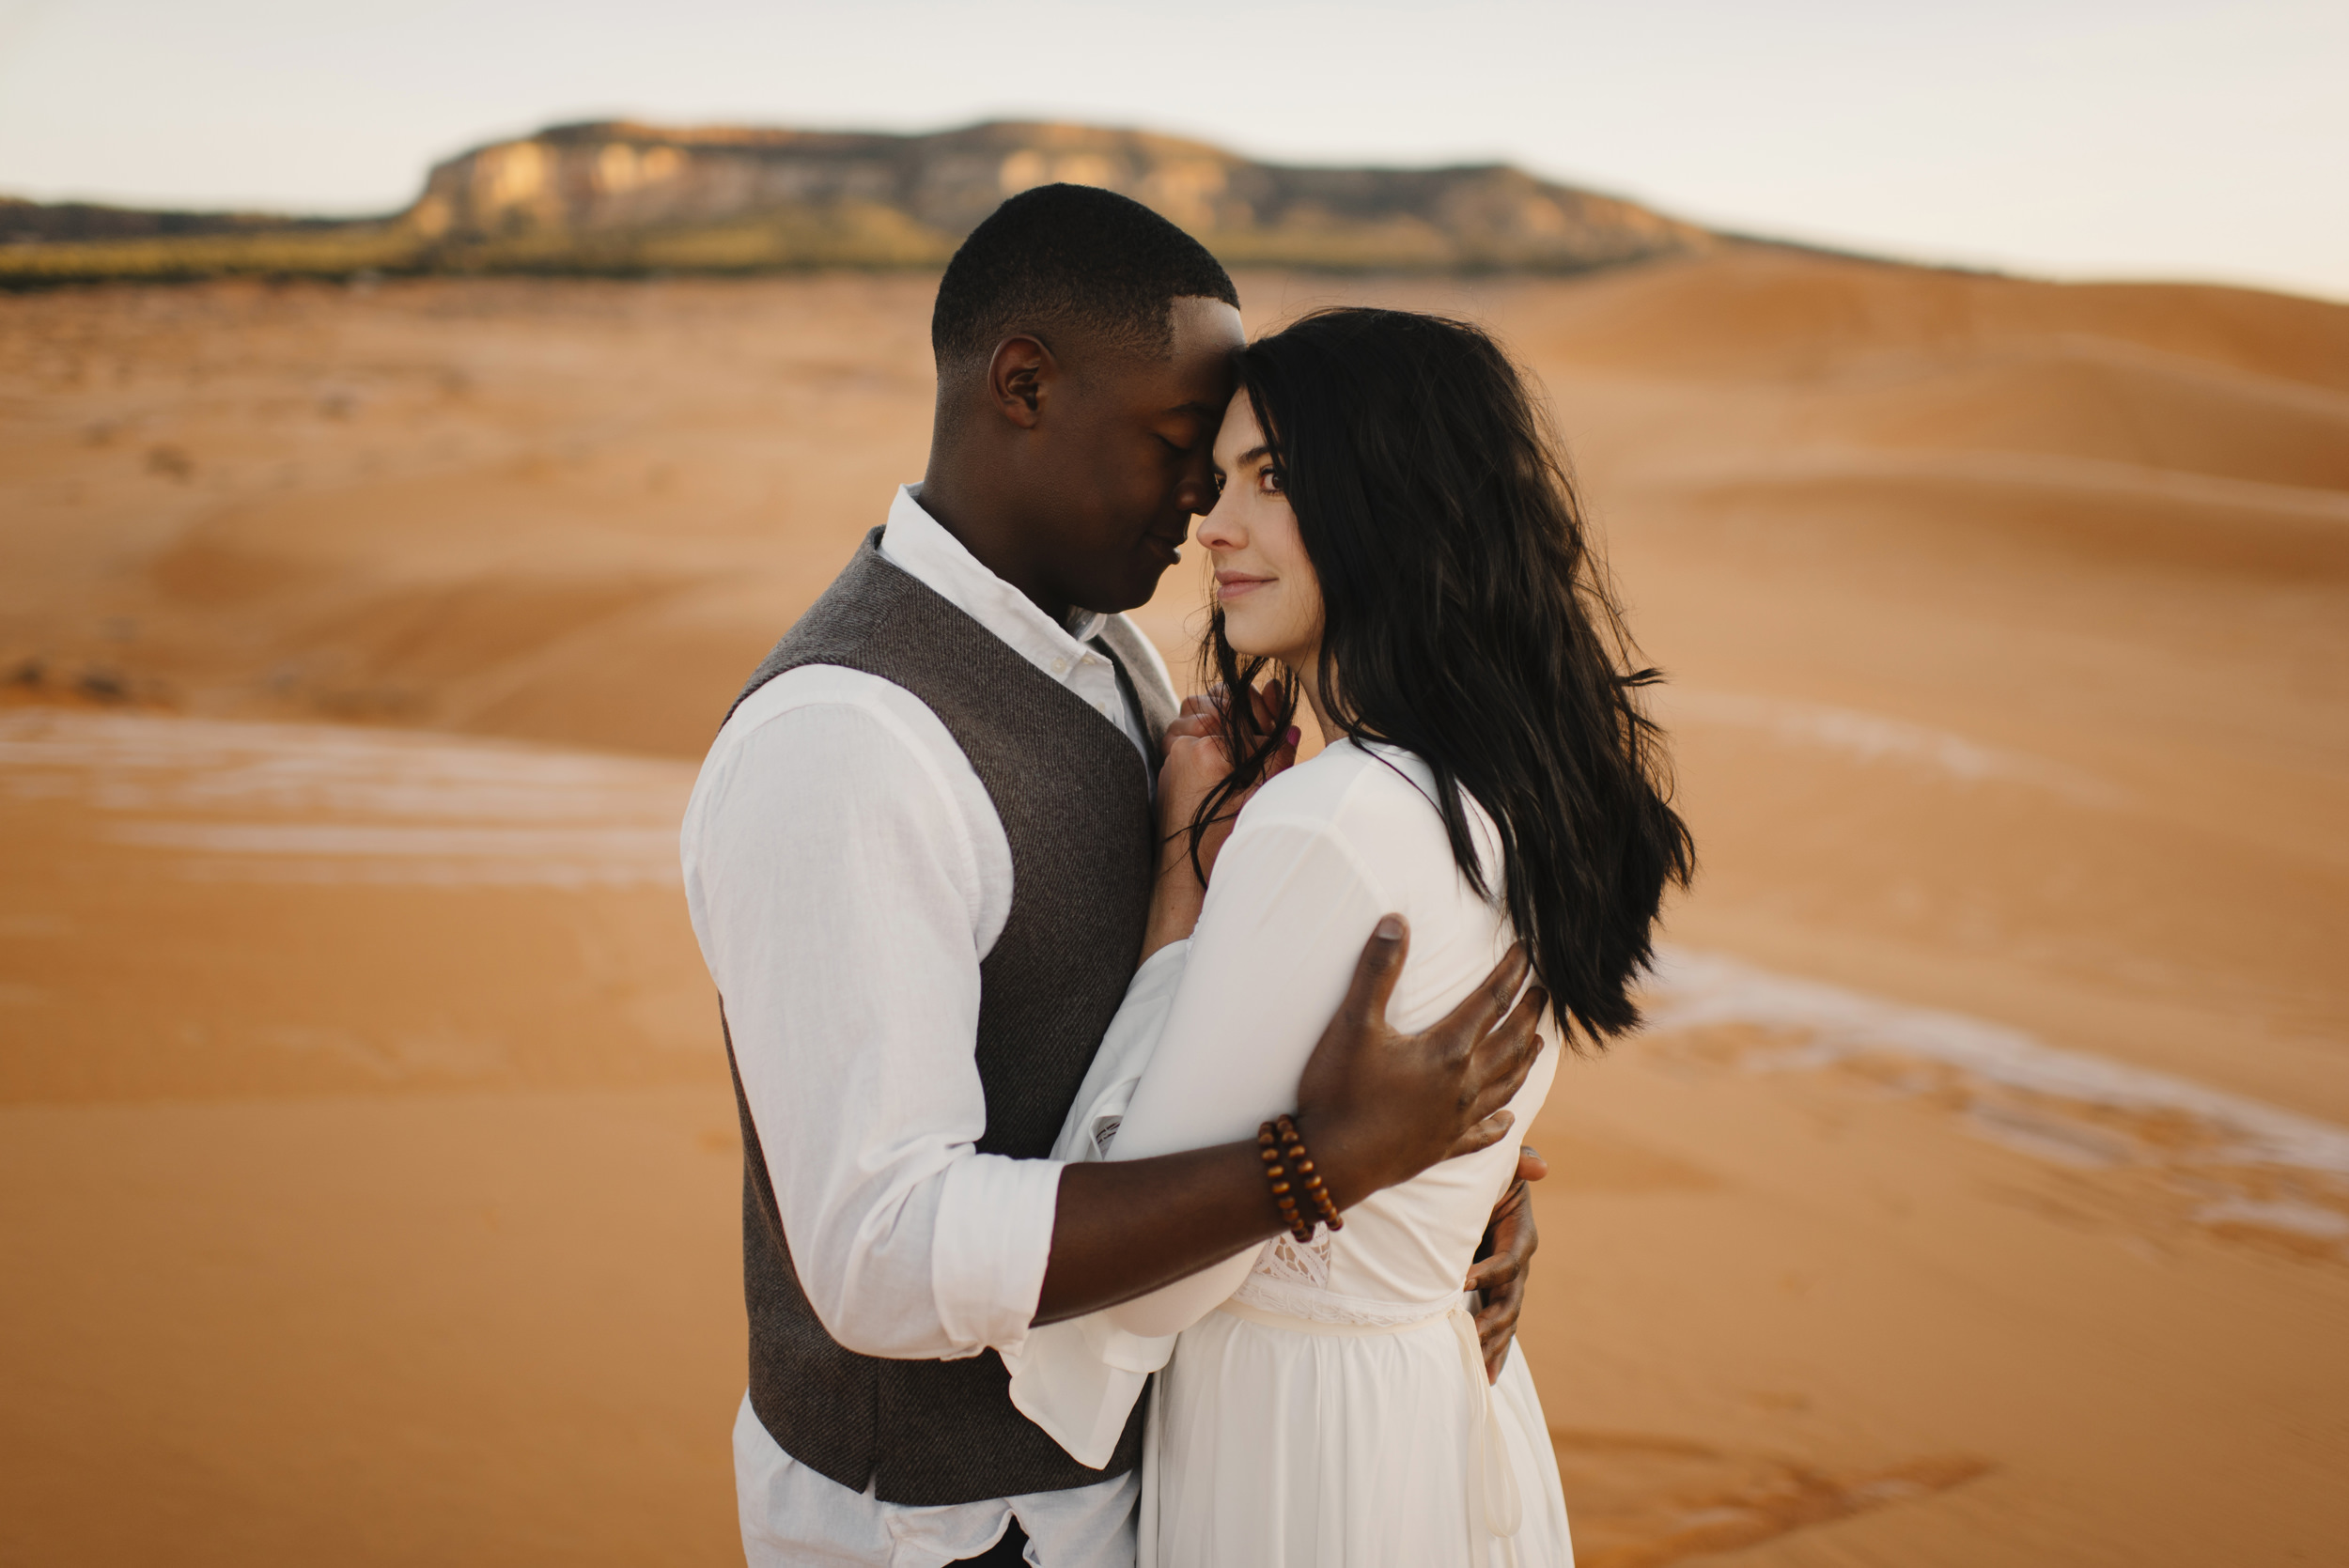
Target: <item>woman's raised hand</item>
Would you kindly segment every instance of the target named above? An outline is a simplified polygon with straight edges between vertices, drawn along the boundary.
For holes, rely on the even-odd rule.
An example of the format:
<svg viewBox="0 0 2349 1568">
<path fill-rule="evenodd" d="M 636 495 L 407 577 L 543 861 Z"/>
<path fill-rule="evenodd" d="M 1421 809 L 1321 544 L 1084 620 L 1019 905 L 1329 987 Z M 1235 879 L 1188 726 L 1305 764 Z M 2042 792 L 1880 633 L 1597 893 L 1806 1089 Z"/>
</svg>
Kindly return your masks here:
<svg viewBox="0 0 2349 1568">
<path fill-rule="evenodd" d="M 1158 783 L 1159 865 L 1143 958 L 1171 942 L 1186 939 L 1195 925 L 1206 892 L 1206 882 L 1240 811 L 1266 781 L 1293 764 L 1299 734 L 1293 726 L 1286 731 L 1258 782 L 1222 803 L 1198 844 L 1195 862 L 1190 829 L 1204 800 L 1231 775 L 1235 764 L 1226 746 L 1223 687 L 1188 698 L 1161 741 L 1164 757 Z M 1249 690 L 1259 734 L 1278 722 L 1283 704 L 1278 691 Z"/>
<path fill-rule="evenodd" d="M 1158 803 L 1162 846 L 1179 849 L 1182 860 L 1190 860 L 1190 829 L 1204 800 L 1232 773 L 1235 763 L 1226 744 L 1225 706 L 1228 694 L 1220 683 L 1207 691 L 1186 698 L 1180 715 L 1168 726 L 1163 742 L 1165 760 L 1159 779 Z M 1294 764 L 1300 733 L 1293 725 L 1286 729 L 1259 781 L 1222 804 L 1200 842 L 1197 871 L 1211 874 L 1213 862 L 1240 811 L 1266 782 Z M 1278 687 L 1250 688 L 1247 694 L 1253 707 L 1256 733 L 1267 733 L 1280 721 L 1283 705 Z"/>
</svg>

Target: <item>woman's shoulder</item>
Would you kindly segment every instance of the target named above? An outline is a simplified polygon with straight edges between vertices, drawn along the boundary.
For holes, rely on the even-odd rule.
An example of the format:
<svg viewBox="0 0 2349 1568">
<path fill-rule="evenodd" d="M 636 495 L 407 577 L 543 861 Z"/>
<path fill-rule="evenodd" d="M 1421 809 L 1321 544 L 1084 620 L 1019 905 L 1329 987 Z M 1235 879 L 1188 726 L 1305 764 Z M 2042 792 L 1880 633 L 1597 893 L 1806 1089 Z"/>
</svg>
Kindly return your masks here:
<svg viewBox="0 0 2349 1568">
<path fill-rule="evenodd" d="M 1408 839 L 1431 831 L 1440 840 L 1444 830 L 1435 801 L 1433 778 L 1418 758 L 1400 749 L 1342 739 L 1265 784 L 1243 812 L 1237 831 L 1282 826 L 1313 828 L 1364 848 L 1394 843 L 1397 833 Z"/>
<path fill-rule="evenodd" d="M 1399 747 L 1344 739 L 1266 784 L 1241 815 L 1235 836 L 1255 830 L 1293 832 L 1302 830 L 1336 844 L 1389 885 L 1450 883 L 1459 872 L 1441 812 L 1435 774 L 1420 757 Z M 1497 876 L 1501 853 L 1497 831 L 1474 798 L 1463 796 L 1469 829 L 1488 876 Z"/>
</svg>

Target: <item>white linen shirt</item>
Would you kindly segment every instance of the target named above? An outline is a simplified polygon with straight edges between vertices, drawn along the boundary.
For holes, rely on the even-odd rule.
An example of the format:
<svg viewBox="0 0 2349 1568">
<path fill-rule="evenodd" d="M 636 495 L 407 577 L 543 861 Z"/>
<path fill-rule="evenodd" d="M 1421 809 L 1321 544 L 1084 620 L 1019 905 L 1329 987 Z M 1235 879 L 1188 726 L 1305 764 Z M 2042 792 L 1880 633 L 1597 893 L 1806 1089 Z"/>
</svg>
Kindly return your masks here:
<svg viewBox="0 0 2349 1568">
<path fill-rule="evenodd" d="M 820 1321 L 839 1343 L 869 1356 L 948 1359 L 1024 1343 L 1048 1261 L 1061 1165 L 975 1153 L 987 1113 L 974 1059 L 980 971 L 1012 906 L 1013 874 L 1008 839 L 982 783 L 941 720 L 903 687 L 838 666 L 801 666 L 767 682 L 731 715 L 707 756 L 683 819 L 681 851 L 689 916 L 725 1007 L 743 1089 L 757 1126 L 797 1271 Z M 853 1492 L 790 1457 L 768 1435 L 745 1397 L 733 1431 L 740 1522 L 751 1568 L 812 1562 L 928 1568 L 984 1551 L 1017 1514 L 1043 1568 L 1131 1568 L 1135 1475 L 1066 1491 L 944 1507 L 896 1506 Z M 1109 660 L 1085 644 L 1107 618 L 1080 611 L 1065 628 L 974 559 L 904 487 L 890 510 L 880 552 L 1117 723 L 1149 763 L 1156 753 Z"/>
</svg>

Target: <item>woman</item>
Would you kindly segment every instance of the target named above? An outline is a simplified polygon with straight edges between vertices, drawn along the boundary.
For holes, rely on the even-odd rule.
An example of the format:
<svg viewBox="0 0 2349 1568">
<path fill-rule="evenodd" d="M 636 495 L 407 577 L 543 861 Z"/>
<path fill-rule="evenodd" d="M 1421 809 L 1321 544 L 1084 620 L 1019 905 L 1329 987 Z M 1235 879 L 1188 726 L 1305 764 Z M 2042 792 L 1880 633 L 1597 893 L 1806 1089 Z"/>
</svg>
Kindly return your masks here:
<svg viewBox="0 0 2349 1568">
<path fill-rule="evenodd" d="M 1252 346 L 1215 448 L 1222 494 L 1197 534 L 1214 558 L 1218 594 L 1204 650 L 1224 691 L 1254 695 L 1177 723 L 1159 793 L 1167 844 L 1143 965 L 1062 1137 L 1063 1157 L 1135 1157 L 1247 1137 L 1295 1103 L 1300 1071 L 1373 924 L 1392 911 L 1408 920 L 1411 948 L 1389 1010 L 1399 1028 L 1417 1029 L 1454 1007 L 1512 943 L 1522 940 L 1560 1024 L 1596 1044 L 1637 1022 L 1627 988 L 1645 963 L 1663 886 L 1690 875 L 1689 837 L 1665 800 L 1657 732 L 1637 708 L 1621 623 L 1588 554 L 1571 492 L 1532 401 L 1499 347 L 1471 326 L 1403 312 L 1354 309 L 1321 312 Z M 1140 1560 L 1158 1568 L 1570 1563 L 1563 1507 L 1539 1401 L 1515 1348 L 1488 1388 L 1461 1281 L 1517 1159 L 1512 1141 L 1452 1160 L 1359 1203 L 1300 1243 L 1292 1234 L 1126 1305 L 1034 1333 L 1012 1362 L 1014 1401 L 1082 1460 L 1100 1463 L 1149 1371 L 1163 1365 L 1145 1446 Z M 1280 776 L 1299 690 L 1331 745 Z M 1553 1045 L 1511 1108 L 1522 1126 L 1539 1110 L 1557 1066 Z"/>
</svg>

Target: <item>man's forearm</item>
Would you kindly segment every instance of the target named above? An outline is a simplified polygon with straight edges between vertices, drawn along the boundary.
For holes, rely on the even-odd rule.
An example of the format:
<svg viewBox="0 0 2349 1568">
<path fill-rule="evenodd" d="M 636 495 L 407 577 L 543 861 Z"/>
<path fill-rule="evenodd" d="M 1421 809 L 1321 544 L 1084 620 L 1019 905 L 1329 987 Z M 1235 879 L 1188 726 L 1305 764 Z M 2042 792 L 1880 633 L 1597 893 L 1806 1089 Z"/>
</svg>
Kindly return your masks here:
<svg viewBox="0 0 2349 1568">
<path fill-rule="evenodd" d="M 1061 1175 L 1049 1262 L 1034 1322 L 1050 1324 L 1133 1299 L 1261 1244 L 1283 1227 L 1255 1143 L 1242 1141 L 1148 1158 L 1066 1165 Z"/>
<path fill-rule="evenodd" d="M 1506 1134 L 1514 1119 L 1506 1109 L 1542 1049 L 1535 1025 L 1548 1003 L 1547 993 L 1533 986 L 1511 1007 L 1529 971 L 1520 945 L 1473 991 L 1430 1031 L 1403 1036 L 1386 1025 L 1387 1005 L 1406 955 L 1408 933 L 1400 918 L 1390 914 L 1375 926 L 1346 995 L 1307 1063 L 1298 1089 L 1297 1114 L 1308 1127 L 1314 1159 L 1333 1201 L 1342 1209 L 1435 1164 L 1488 1146 Z M 1128 1161 L 1066 1165 L 1060 1174 L 1048 1265 L 1034 1322 L 1045 1325 L 1131 1300 L 1258 1245 L 1282 1230 L 1281 1218 L 1255 1143 L 1238 1142 Z"/>
</svg>

